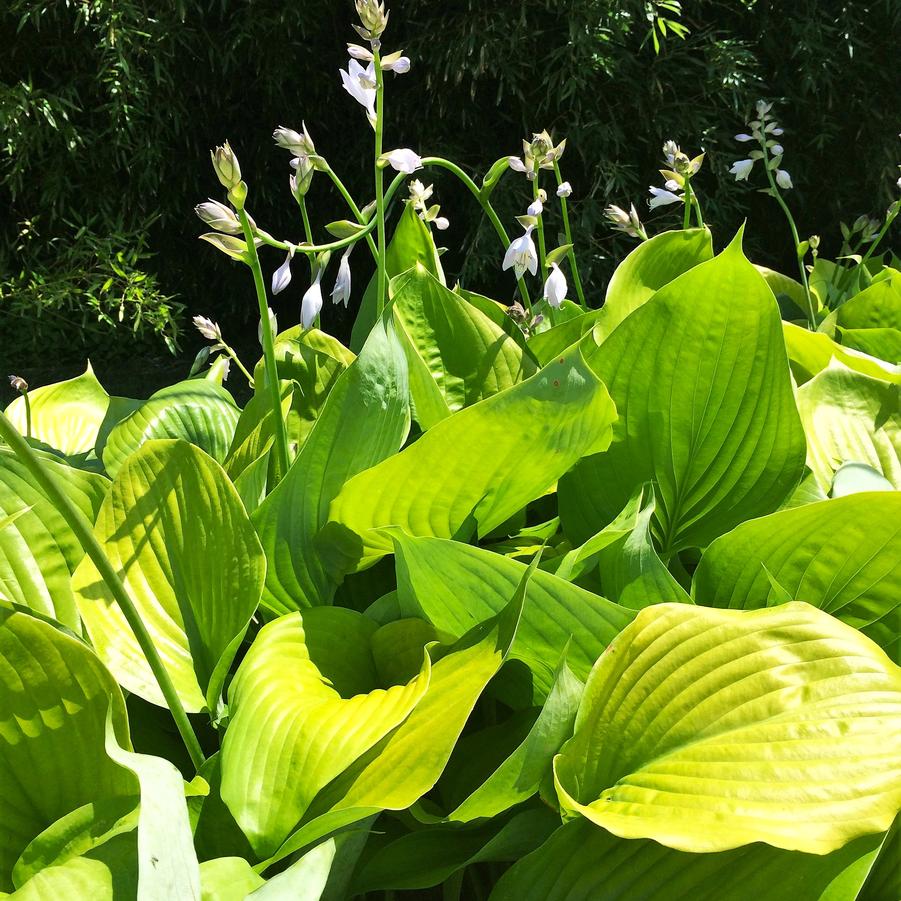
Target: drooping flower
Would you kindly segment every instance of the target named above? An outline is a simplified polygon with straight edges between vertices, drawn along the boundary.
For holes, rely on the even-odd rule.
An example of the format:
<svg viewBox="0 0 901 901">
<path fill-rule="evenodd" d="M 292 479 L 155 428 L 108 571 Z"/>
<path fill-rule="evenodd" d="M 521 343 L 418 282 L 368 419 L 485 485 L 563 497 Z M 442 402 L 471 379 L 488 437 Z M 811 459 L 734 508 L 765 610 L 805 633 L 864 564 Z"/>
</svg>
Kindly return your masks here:
<svg viewBox="0 0 901 901">
<path fill-rule="evenodd" d="M 432 221 L 432 222 L 438 230 L 446 230 L 449 226 L 449 221 L 447 217 L 440 216 L 436 216 Z"/>
<path fill-rule="evenodd" d="M 293 256 L 293 248 L 289 250 L 285 260 L 281 266 L 273 273 L 271 284 L 272 295 L 276 295 L 282 292 L 290 284 L 292 276 L 290 266 Z"/>
<path fill-rule="evenodd" d="M 532 202 L 527 209 L 527 215 L 534 216 L 538 216 L 542 214 L 543 210 L 543 203 L 541 198 L 539 197 Z"/>
<path fill-rule="evenodd" d="M 399 148 L 383 154 L 382 159 L 396 171 L 410 174 L 422 168 L 422 164 L 421 157 L 409 148 Z"/>
<path fill-rule="evenodd" d="M 556 263 L 551 263 L 551 271 L 546 280 L 544 286 L 544 293 L 543 295 L 551 307 L 559 308 L 566 295 L 567 289 L 567 282 L 563 272 Z"/>
<path fill-rule="evenodd" d="M 747 180 L 753 168 L 755 160 L 751 159 L 745 159 L 743 160 L 735 161 L 729 171 L 729 173 L 734 175 L 737 181 L 742 180 Z"/>
<path fill-rule="evenodd" d="M 400 52 L 396 52 L 383 57 L 381 61 L 381 67 L 383 71 L 392 71 L 398 74 L 405 74 L 410 71 L 411 64 L 410 59 Z"/>
<path fill-rule="evenodd" d="M 346 309 L 351 293 L 351 271 L 349 265 L 349 258 L 353 245 L 350 245 L 341 258 L 335 284 L 331 293 L 331 299 L 334 304 L 343 303 Z"/>
<path fill-rule="evenodd" d="M 376 118 L 375 108 L 376 92 L 376 79 L 374 62 L 370 61 L 365 70 L 356 59 L 350 58 L 348 65 L 348 70 L 339 70 L 344 88 L 352 97 L 366 109 L 368 121 L 375 128 Z"/>
<path fill-rule="evenodd" d="M 323 305 L 323 299 L 320 284 L 324 269 L 320 268 L 313 282 L 303 296 L 301 304 L 301 324 L 304 330 L 311 328 Z"/>
<path fill-rule="evenodd" d="M 775 179 L 778 185 L 785 190 L 792 189 L 793 185 L 790 175 L 785 169 L 777 169 L 776 172 Z"/>
<path fill-rule="evenodd" d="M 653 186 L 649 186 L 649 190 L 652 196 L 648 203 L 651 210 L 661 206 L 679 202 L 684 202 L 684 198 L 677 191 L 681 189 L 678 183 L 672 180 L 668 180 L 665 184 L 665 188 L 658 188 Z"/>
<path fill-rule="evenodd" d="M 556 191 L 556 197 L 567 198 L 571 195 L 572 191 L 572 187 L 568 181 L 563 181 L 558 187 Z"/>
<path fill-rule="evenodd" d="M 502 269 L 506 270 L 513 267 L 516 278 L 521 278 L 527 269 L 533 276 L 537 273 L 538 259 L 536 249 L 530 234 L 535 226 L 529 225 L 523 234 L 511 242 L 505 254 Z"/>
</svg>

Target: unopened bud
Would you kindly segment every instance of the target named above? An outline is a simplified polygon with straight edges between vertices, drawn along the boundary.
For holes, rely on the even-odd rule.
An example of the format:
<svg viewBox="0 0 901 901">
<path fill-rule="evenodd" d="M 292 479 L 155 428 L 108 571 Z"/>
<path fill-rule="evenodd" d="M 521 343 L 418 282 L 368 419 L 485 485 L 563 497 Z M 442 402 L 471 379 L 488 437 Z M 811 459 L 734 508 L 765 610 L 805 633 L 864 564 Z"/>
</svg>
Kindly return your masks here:
<svg viewBox="0 0 901 901">
<path fill-rule="evenodd" d="M 378 40 L 386 28 L 388 20 L 388 14 L 385 9 L 384 3 L 376 0 L 355 0 L 355 8 L 361 22 L 361 26 L 354 26 L 355 30 L 366 40 Z"/>
<path fill-rule="evenodd" d="M 221 184 L 230 191 L 241 182 L 241 172 L 239 163 L 227 140 L 224 145 L 217 147 L 211 154 L 214 170 Z"/>
<path fill-rule="evenodd" d="M 206 317 L 198 315 L 193 317 L 192 322 L 202 336 L 210 340 L 221 342 L 222 338 L 221 330 L 218 324 Z"/>
<path fill-rule="evenodd" d="M 220 202 L 211 199 L 206 202 L 200 204 L 195 207 L 195 213 L 206 225 L 220 232 L 228 234 L 241 234 L 242 228 L 237 216 L 231 208 Z"/>
<path fill-rule="evenodd" d="M 224 253 L 235 259 L 246 263 L 249 262 L 247 251 L 247 244 L 239 238 L 228 235 L 217 233 L 207 233 L 200 236 L 200 239 L 206 241 Z"/>
<path fill-rule="evenodd" d="M 289 150 L 296 157 L 309 156 L 315 154 L 315 147 L 308 133 L 305 123 L 302 124 L 303 133 L 281 126 L 274 130 L 273 137 L 279 147 Z"/>
<path fill-rule="evenodd" d="M 16 391 L 24 395 L 29 389 L 28 383 L 22 377 L 14 375 L 9 375 L 9 381 L 12 388 Z"/>
</svg>

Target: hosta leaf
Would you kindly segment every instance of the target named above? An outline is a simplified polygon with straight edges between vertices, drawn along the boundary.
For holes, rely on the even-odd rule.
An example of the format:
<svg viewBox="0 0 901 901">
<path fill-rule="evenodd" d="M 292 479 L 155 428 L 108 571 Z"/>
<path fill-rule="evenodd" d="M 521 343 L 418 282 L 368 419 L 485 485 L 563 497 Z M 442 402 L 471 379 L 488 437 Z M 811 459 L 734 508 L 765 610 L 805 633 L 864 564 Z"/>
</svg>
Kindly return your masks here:
<svg viewBox="0 0 901 901">
<path fill-rule="evenodd" d="M 404 615 L 422 615 L 443 631 L 458 636 L 502 610 L 527 569 L 526 565 L 479 548 L 448 540 L 410 537 L 398 532 L 391 532 L 395 543 L 399 602 Z M 511 655 L 526 662 L 533 671 L 539 694 L 546 695 L 553 682 L 555 669 L 570 641 L 566 659 L 577 677 L 584 679 L 601 652 L 634 617 L 634 613 L 540 569 L 531 577 L 528 595 Z"/>
<path fill-rule="evenodd" d="M 875 282 L 840 306 L 837 311 L 837 324 L 843 328 L 858 329 L 890 328 L 901 329 L 901 273 L 889 273 L 888 277 Z"/>
<path fill-rule="evenodd" d="M 28 469 L 7 449 L 0 448 L 0 518 L 11 517 L 0 530 L 0 597 L 55 619 L 77 633 L 82 630 L 71 586 L 71 575 L 83 556 L 83 549 L 60 513 L 43 492 Z M 93 522 L 109 484 L 104 477 L 75 469 L 48 454 L 42 456 L 42 463 L 66 491 L 69 498 L 87 519 Z"/>
<path fill-rule="evenodd" d="M 797 403 L 808 441 L 808 465 L 814 473 L 821 489 L 828 492 L 838 468 L 847 463 L 864 463 L 879 471 L 897 488 L 901 488 L 901 414 L 899 387 L 852 370 L 840 363 L 834 362 L 798 389 Z"/>
<path fill-rule="evenodd" d="M 215 712 L 223 680 L 252 614 L 258 605 L 265 573 L 265 563 L 259 542 L 237 493 L 220 466 L 200 449 L 181 440 L 157 440 L 145 443 L 120 469 L 96 519 L 95 534 L 123 581 L 155 643 L 183 704 L 192 713 L 208 707 Z M 130 627 L 89 557 L 83 560 L 73 577 L 73 588 L 84 624 L 99 655 L 124 687 L 153 703 L 165 706 L 164 698 Z"/>
<path fill-rule="evenodd" d="M 128 747 L 127 717 L 121 691 L 95 654 L 87 646 L 50 625 L 24 613 L 12 612 L 0 606 L 0 785 L 4 786 L 0 795 L 0 890 L 12 891 L 11 870 L 18 857 L 32 839 L 63 816 L 94 800 L 135 794 L 135 778 L 108 758 L 104 746 L 105 721 L 109 707 L 118 741 Z"/>
<path fill-rule="evenodd" d="M 697 603 L 718 607 L 749 608 L 769 606 L 777 602 L 770 577 L 796 599 L 808 602 L 859 628 L 898 613 L 901 600 L 901 494 L 895 492 L 857 493 L 783 511 L 744 523 L 708 546 L 694 575 L 692 593 Z"/>
<path fill-rule="evenodd" d="M 29 392 L 31 411 L 31 436 L 66 456 L 85 455 L 94 450 L 98 435 L 107 413 L 110 397 L 98 381 L 89 363 L 86 370 L 82 375 L 65 381 L 37 388 Z M 27 419 L 24 398 L 18 397 L 6 408 L 6 414 L 22 435 L 26 435 Z"/>
<path fill-rule="evenodd" d="M 224 463 L 224 467 L 233 483 L 245 472 L 268 453 L 274 442 L 274 425 L 275 419 L 270 395 L 266 392 L 256 394 L 251 398 L 240 415 L 228 454 Z M 287 417 L 290 409 L 295 389 L 293 383 L 281 383 L 281 411 L 283 419 Z"/>
<path fill-rule="evenodd" d="M 675 604 L 646 608 L 606 651 L 591 672 L 579 710 L 574 735 L 555 760 L 555 779 L 562 806 L 623 838 L 649 838 L 678 850 L 697 852 L 723 851 L 753 842 L 823 855 L 860 836 L 887 830 L 901 804 L 897 749 L 901 734 L 901 671 L 878 646 L 852 628 L 807 604 L 794 603 L 753 611 L 719 610 Z"/>
<path fill-rule="evenodd" d="M 582 819 L 562 825 L 539 849 L 516 863 L 502 876 L 490 897 L 492 901 L 632 901 L 758 901 L 834 901 L 855 898 L 872 865 L 882 839 L 881 835 L 864 836 L 827 855 L 818 855 L 787 851 L 757 843 L 718 853 L 693 854 L 669 848 L 650 840 L 624 840 Z"/>
<path fill-rule="evenodd" d="M 877 328 L 859 329 L 837 328 L 837 332 L 843 345 L 893 364 L 901 363 L 901 330 L 894 328 Z"/>
<path fill-rule="evenodd" d="M 444 284 L 444 275 L 430 229 L 419 217 L 411 204 L 406 204 L 386 251 L 386 273 L 389 280 L 419 264 Z M 374 273 L 364 293 L 352 331 L 350 345 L 352 350 L 359 352 L 377 320 L 377 275 Z"/>
<path fill-rule="evenodd" d="M 393 311 L 405 349 L 411 373 L 411 393 L 417 420 L 424 430 L 454 412 L 508 388 L 534 373 L 537 367 L 521 348 L 504 330 L 476 308 L 448 289 L 420 264 L 392 280 Z"/>
<path fill-rule="evenodd" d="M 163 388 L 117 424 L 109 434 L 102 454 L 103 464 L 110 475 L 115 475 L 128 456 L 150 439 L 181 438 L 201 448 L 218 462 L 224 461 L 229 450 L 240 413 L 230 394 L 219 385 L 204 379 L 191 379 Z"/>
<path fill-rule="evenodd" d="M 803 285 L 796 280 L 781 273 L 759 265 L 754 266 L 760 273 L 775 295 L 782 311 L 784 319 L 805 318 L 808 314 L 808 301 Z M 814 294 L 813 299 L 815 309 L 820 309 L 820 304 Z M 791 306 L 787 308 L 783 298 L 788 298 Z"/>
<path fill-rule="evenodd" d="M 705 228 L 663 232 L 638 245 L 617 267 L 608 285 L 604 305 L 595 327 L 595 338 L 599 344 L 624 320 L 659 290 L 684 273 L 713 257 L 711 233 Z"/>
<path fill-rule="evenodd" d="M 201 862 L 200 869 L 203 901 L 244 901 L 257 888 L 265 884 L 265 879 L 257 874 L 247 860 L 241 857 L 221 857 Z"/>
<path fill-rule="evenodd" d="M 429 686 L 430 664 L 427 654 L 418 673 L 406 682 L 384 689 L 377 681 L 369 643 L 377 624 L 360 614 L 340 608 L 320 608 L 286 615 L 266 625 L 259 633 L 229 689 L 230 723 L 222 749 L 222 797 L 259 856 L 272 855 L 300 820 L 317 793 L 408 717 Z"/>
<path fill-rule="evenodd" d="M 398 525 L 412 535 L 466 539 L 474 533 L 487 534 L 546 490 L 581 457 L 607 448 L 616 413 L 606 390 L 575 349 L 524 382 L 461 411 L 436 425 L 404 451 L 348 481 L 329 509 L 329 521 L 317 540 L 321 551 L 332 556 L 335 569 L 347 572 L 366 567 L 393 550 L 390 537 L 377 531 L 382 526 Z"/>
<path fill-rule="evenodd" d="M 691 546 L 702 546 L 744 520 L 775 510 L 799 481 L 803 472 L 805 443 L 791 388 L 777 309 L 770 289 L 740 251 L 740 233 L 722 254 L 675 279 L 626 319 L 589 357 L 589 362 L 609 390 L 617 408 L 626 412 L 616 425 L 613 444 L 607 452 L 582 461 L 559 483 L 560 516 L 568 535 L 580 543 L 612 520 L 642 482 L 654 481 L 657 504 L 654 529 L 664 555 Z"/>
<path fill-rule="evenodd" d="M 528 346 L 541 365 L 546 365 L 555 357 L 567 350 L 590 330 L 598 320 L 603 309 L 601 308 L 561 322 L 554 326 L 531 336 L 528 341 Z"/>
<path fill-rule="evenodd" d="M 287 474 L 252 517 L 267 554 L 268 570 L 263 603 L 279 613 L 330 602 L 337 583 L 326 569 L 313 544 L 313 538 L 326 521 L 329 504 L 350 478 L 395 453 L 404 442 L 410 426 L 406 360 L 389 317 L 374 326 L 359 356 L 337 382 L 303 448 Z"/>
</svg>

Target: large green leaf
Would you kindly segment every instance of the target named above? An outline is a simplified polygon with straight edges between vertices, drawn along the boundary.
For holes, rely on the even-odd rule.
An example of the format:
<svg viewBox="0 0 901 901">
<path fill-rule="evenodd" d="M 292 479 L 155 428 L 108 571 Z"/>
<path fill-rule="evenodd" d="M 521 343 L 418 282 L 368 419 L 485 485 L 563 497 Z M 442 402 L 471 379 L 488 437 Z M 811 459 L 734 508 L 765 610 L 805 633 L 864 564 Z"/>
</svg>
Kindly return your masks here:
<svg viewBox="0 0 901 901">
<path fill-rule="evenodd" d="M 478 309 L 444 286 L 423 265 L 419 264 L 392 280 L 391 289 L 395 320 L 399 326 L 410 367 L 411 394 L 417 420 L 424 430 L 454 412 L 506 389 L 535 373 L 537 367 L 505 330 Z"/>
<path fill-rule="evenodd" d="M 65 381 L 37 388 L 29 392 L 31 411 L 31 436 L 66 456 L 85 455 L 93 451 L 110 403 L 110 397 L 98 381 L 89 363 L 86 370 L 82 375 Z M 22 435 L 26 434 L 27 418 L 24 398 L 18 397 L 6 408 L 6 414 Z"/>
<path fill-rule="evenodd" d="M 901 494 L 894 492 L 859 493 L 785 510 L 745 523 L 713 542 L 706 550 L 695 573 L 692 590 L 695 601 L 708 606 L 742 608 L 771 606 L 780 600 L 774 582 L 792 598 L 808 602 L 859 628 L 897 615 L 901 601 Z"/>
<path fill-rule="evenodd" d="M 634 312 L 589 357 L 589 362 L 609 390 L 618 410 L 625 411 L 615 429 L 614 442 L 607 452 L 583 461 L 559 482 L 560 515 L 568 535 L 580 543 L 612 521 L 641 483 L 654 481 L 657 501 L 654 530 L 665 555 L 690 546 L 702 546 L 747 518 L 773 511 L 792 490 L 803 474 L 805 441 L 792 393 L 778 313 L 771 290 L 741 252 L 741 232 L 722 254 L 675 279 Z"/>
<path fill-rule="evenodd" d="M 475 532 L 487 534 L 553 485 L 580 457 L 607 448 L 616 411 L 603 385 L 575 349 L 524 382 L 461 411 L 434 426 L 408 448 L 348 482 L 329 508 L 329 521 L 316 541 L 322 551 L 332 557 L 335 570 L 349 572 L 365 568 L 392 550 L 391 537 L 378 531 L 383 526 L 398 525 L 412 535 L 466 539 Z"/>
<path fill-rule="evenodd" d="M 76 632 L 81 632 L 80 620 L 71 588 L 71 577 L 84 552 L 65 520 L 37 483 L 31 473 L 8 449 L 0 448 L 0 518 L 11 517 L 0 531 L 0 598 L 32 609 L 39 613 L 53 618 Z M 93 522 L 109 484 L 104 477 L 75 469 L 48 454 L 42 455 L 42 464 L 65 490 L 69 498 L 86 518 Z"/>
<path fill-rule="evenodd" d="M 662 288 L 684 273 L 713 257 L 712 238 L 707 228 L 663 232 L 638 245 L 617 267 L 607 287 L 604 305 L 594 328 L 596 341 L 600 344 L 618 325 Z"/>
<path fill-rule="evenodd" d="M 443 284 L 445 280 L 438 254 L 429 227 L 421 220 L 411 204 L 406 204 L 386 251 L 386 273 L 389 280 L 415 266 L 420 264 Z M 377 274 L 374 273 L 364 293 L 352 330 L 350 348 L 359 353 L 377 319 Z"/>
<path fill-rule="evenodd" d="M 399 604 L 403 615 L 422 615 L 442 631 L 458 636 L 502 610 L 527 570 L 526 564 L 475 547 L 444 539 L 412 538 L 399 532 L 392 532 L 396 553 Z M 531 578 L 528 595 L 511 655 L 526 662 L 532 670 L 539 696 L 546 695 L 554 681 L 554 672 L 568 644 L 567 661 L 578 678 L 585 679 L 601 652 L 634 617 L 634 613 L 540 569 Z"/>
<path fill-rule="evenodd" d="M 836 331 L 843 345 L 849 347 L 893 364 L 901 363 L 901 330 L 894 328 L 882 328 L 852 329 L 839 327 Z"/>
<path fill-rule="evenodd" d="M 127 720 L 121 691 L 95 654 L 85 644 L 34 617 L 0 607 L 0 818 L 0 891 L 12 890 L 11 873 L 16 860 L 32 839 L 63 816 L 97 799 L 135 794 L 135 778 L 108 758 L 104 745 L 107 710 L 112 708 L 112 720 L 119 743 L 129 748 Z"/>
<path fill-rule="evenodd" d="M 265 575 L 265 562 L 259 541 L 236 491 L 219 465 L 199 448 L 180 440 L 154 440 L 143 445 L 120 469 L 101 508 L 94 533 L 122 579 L 156 645 L 185 708 L 193 713 L 206 707 L 215 712 L 223 680 L 259 600 Z M 84 559 L 73 576 L 73 588 L 84 624 L 101 658 L 124 687 L 153 703 L 166 706 L 161 691 L 130 627 L 89 557 Z"/>
<path fill-rule="evenodd" d="M 267 554 L 268 568 L 263 604 L 279 613 L 330 602 L 336 586 L 313 544 L 313 538 L 326 521 L 329 504 L 349 479 L 395 453 L 405 440 L 410 424 L 406 361 L 390 318 L 386 318 L 373 328 L 359 356 L 339 379 L 301 452 L 281 482 L 254 513 L 253 519 Z"/>
<path fill-rule="evenodd" d="M 889 276 L 875 282 L 840 306 L 837 311 L 837 324 L 843 328 L 858 329 L 890 328 L 901 329 L 901 273 L 889 272 Z"/>
<path fill-rule="evenodd" d="M 325 607 L 289 614 L 266 625 L 257 636 L 229 690 L 230 723 L 222 749 L 222 797 L 259 856 L 271 855 L 298 824 L 317 793 L 407 718 L 428 687 L 431 667 L 428 655 L 421 654 L 418 674 L 385 690 L 379 682 L 372 656 L 371 639 L 378 626 L 364 615 L 346 609 Z"/>
<path fill-rule="evenodd" d="M 829 366 L 799 388 L 797 395 L 797 405 L 807 437 L 808 447 L 807 464 L 813 472 L 821 489 L 828 493 L 837 469 L 847 463 L 864 463 L 879 471 L 897 488 L 901 488 L 901 410 L 899 406 L 899 387 L 850 369 L 834 360 Z"/>
<path fill-rule="evenodd" d="M 753 611 L 718 610 L 671 603 L 644 609 L 607 650 L 591 672 L 579 710 L 574 735 L 555 760 L 556 787 L 563 807 L 624 838 L 649 838 L 678 850 L 697 852 L 723 851 L 754 842 L 823 855 L 862 835 L 887 831 L 901 805 L 897 745 L 901 738 L 901 669 L 875 644 L 850 627 L 808 604 L 791 603 Z"/>
<path fill-rule="evenodd" d="M 518 862 L 497 882 L 490 901 L 690 901 L 842 901 L 855 898 L 871 867 L 883 836 L 864 836 L 827 855 L 817 855 L 786 851 L 758 843 L 719 853 L 693 854 L 671 849 L 651 840 L 624 840 L 582 819 L 562 825 L 542 847 Z"/>
<path fill-rule="evenodd" d="M 181 438 L 203 449 L 218 462 L 223 462 L 228 453 L 240 413 L 230 394 L 216 383 L 203 379 L 191 379 L 163 388 L 118 423 L 110 432 L 102 453 L 103 464 L 110 475 L 115 475 L 128 456 L 150 439 Z"/>
</svg>

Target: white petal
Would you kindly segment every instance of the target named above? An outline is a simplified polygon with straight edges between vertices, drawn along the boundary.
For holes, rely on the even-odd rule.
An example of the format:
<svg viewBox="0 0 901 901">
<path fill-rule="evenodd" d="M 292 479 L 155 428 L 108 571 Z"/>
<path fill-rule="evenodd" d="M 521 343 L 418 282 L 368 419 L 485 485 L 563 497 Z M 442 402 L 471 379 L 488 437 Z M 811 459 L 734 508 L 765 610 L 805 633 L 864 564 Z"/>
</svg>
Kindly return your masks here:
<svg viewBox="0 0 901 901">
<path fill-rule="evenodd" d="M 746 142 L 754 140 L 753 136 L 746 133 L 742 133 L 735 135 L 735 140 L 742 142 Z"/>
<path fill-rule="evenodd" d="M 781 169 L 777 169 L 775 178 L 778 185 L 785 190 L 793 188 L 792 180 L 788 171 Z"/>
<path fill-rule="evenodd" d="M 736 180 L 747 180 L 753 167 L 754 163 L 754 159 L 747 159 L 743 160 L 735 161 L 729 171 L 729 173 L 735 175 Z"/>
<path fill-rule="evenodd" d="M 649 207 L 653 209 L 660 206 L 683 201 L 682 197 L 668 190 L 654 187 L 649 188 L 652 197 L 649 203 Z"/>
<path fill-rule="evenodd" d="M 538 216 L 542 214 L 543 208 L 543 204 L 540 199 L 536 199 L 531 203 L 527 209 L 527 215 L 534 216 Z"/>
<path fill-rule="evenodd" d="M 517 255 L 517 243 L 520 239 L 515 239 L 509 246 L 505 254 L 502 266 L 502 270 L 506 270 L 514 266 Z"/>
<path fill-rule="evenodd" d="M 563 181 L 558 187 L 556 193 L 557 197 L 569 197 L 572 192 L 571 184 L 567 181 Z"/>
<path fill-rule="evenodd" d="M 446 230 L 449 226 L 449 220 L 445 217 L 438 216 L 434 219 L 433 223 L 438 230 Z"/>
<path fill-rule="evenodd" d="M 566 279 L 563 273 L 556 264 L 552 264 L 552 270 L 545 282 L 544 287 L 544 297 L 552 307 L 558 308 L 565 298 L 567 290 L 567 284 Z"/>
<path fill-rule="evenodd" d="M 529 229 L 524 236 L 525 238 L 527 247 L 526 252 L 528 256 L 526 263 L 526 267 L 533 276 L 537 274 L 538 258 L 534 243 L 531 238 L 530 233 L 531 229 Z"/>
<path fill-rule="evenodd" d="M 271 284 L 272 295 L 276 295 L 282 292 L 290 283 L 292 278 L 290 267 L 292 255 L 290 251 L 284 262 L 273 274 Z"/>
<path fill-rule="evenodd" d="M 397 171 L 409 174 L 422 168 L 422 164 L 420 156 L 410 149 L 406 148 L 401 148 L 392 151 L 385 155 L 390 166 Z"/>
<path fill-rule="evenodd" d="M 301 324 L 304 329 L 309 329 L 312 325 L 321 310 L 323 303 L 322 294 L 318 279 L 316 280 L 304 294 L 301 305 Z"/>
<path fill-rule="evenodd" d="M 509 167 L 515 171 L 525 173 L 527 170 L 522 160 L 514 156 L 509 156 L 508 161 Z"/>
</svg>

